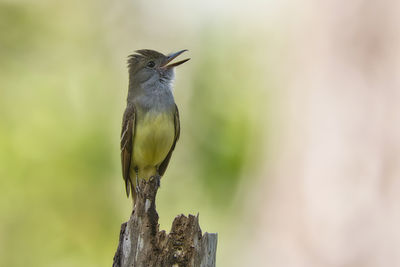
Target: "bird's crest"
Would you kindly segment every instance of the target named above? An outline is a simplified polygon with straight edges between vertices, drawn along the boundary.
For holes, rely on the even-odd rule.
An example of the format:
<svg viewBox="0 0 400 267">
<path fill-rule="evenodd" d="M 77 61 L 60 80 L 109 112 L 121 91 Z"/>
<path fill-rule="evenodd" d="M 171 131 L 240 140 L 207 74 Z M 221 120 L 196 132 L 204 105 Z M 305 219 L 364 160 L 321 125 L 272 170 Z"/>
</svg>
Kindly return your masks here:
<svg viewBox="0 0 400 267">
<path fill-rule="evenodd" d="M 138 50 L 134 51 L 137 52 L 128 56 L 128 62 L 127 60 L 129 72 L 130 71 L 132 71 L 139 62 L 144 59 L 155 59 L 165 57 L 165 55 L 161 53 L 154 50 L 148 49 L 140 49 L 142 50 Z"/>
</svg>

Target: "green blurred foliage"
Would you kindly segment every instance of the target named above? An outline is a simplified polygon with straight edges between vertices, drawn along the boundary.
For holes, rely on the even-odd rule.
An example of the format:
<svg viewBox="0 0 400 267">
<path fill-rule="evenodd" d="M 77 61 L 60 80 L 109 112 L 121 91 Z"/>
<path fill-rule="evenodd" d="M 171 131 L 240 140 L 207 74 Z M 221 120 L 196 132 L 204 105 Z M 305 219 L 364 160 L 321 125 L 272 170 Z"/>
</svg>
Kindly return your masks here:
<svg viewBox="0 0 400 267">
<path fill-rule="evenodd" d="M 119 159 L 119 140 L 120 124 L 125 103 L 127 76 L 124 68 L 115 68 L 114 59 L 119 54 L 118 47 L 110 47 L 101 17 L 108 12 L 104 5 L 96 1 L 40 2 L 0 2 L 0 266 L 110 266 L 117 243 L 120 224 L 129 217 L 131 201 L 125 198 Z M 251 177 L 257 170 L 257 158 L 262 153 L 255 148 L 261 135 L 254 118 L 257 95 L 249 95 L 249 89 L 257 85 L 256 78 L 246 71 L 254 63 L 240 51 L 243 44 L 229 32 L 221 37 L 218 29 L 206 28 L 200 33 L 201 48 L 194 52 L 192 73 L 179 71 L 177 86 L 188 86 L 187 92 L 177 91 L 177 99 L 181 101 L 182 132 L 180 140 L 159 194 L 160 225 L 168 228 L 174 215 L 183 212 L 201 212 L 202 226 L 209 231 L 220 232 L 222 238 L 219 242 L 220 250 L 229 242 L 227 235 L 235 225 L 227 222 L 239 214 L 224 208 L 231 206 L 242 176 Z M 118 65 L 125 67 L 125 59 L 117 57 Z M 179 43 L 173 43 L 173 47 L 181 48 Z M 140 48 L 132 46 L 131 51 Z"/>
<path fill-rule="evenodd" d="M 192 129 L 195 156 L 198 161 L 199 175 L 208 194 L 218 206 L 225 207 L 231 201 L 241 175 L 242 170 L 246 163 L 247 150 L 252 142 L 249 131 L 252 126 L 248 119 L 249 115 L 248 107 L 251 103 L 252 98 L 246 97 L 248 87 L 250 86 L 248 77 L 244 77 L 243 68 L 249 67 L 246 57 L 239 48 L 232 45 L 234 38 L 226 39 L 224 35 L 219 36 L 208 29 L 203 32 L 201 40 L 205 40 L 200 53 L 208 56 L 199 58 L 193 79 L 194 92 L 190 102 L 189 115 L 194 125 Z"/>
</svg>

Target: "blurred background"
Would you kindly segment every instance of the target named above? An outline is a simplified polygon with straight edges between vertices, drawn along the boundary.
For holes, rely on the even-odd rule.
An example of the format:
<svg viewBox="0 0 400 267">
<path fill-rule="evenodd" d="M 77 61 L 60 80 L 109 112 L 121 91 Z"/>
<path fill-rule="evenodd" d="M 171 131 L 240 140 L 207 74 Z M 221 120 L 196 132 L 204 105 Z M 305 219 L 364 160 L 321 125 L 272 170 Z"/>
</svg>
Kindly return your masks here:
<svg viewBox="0 0 400 267">
<path fill-rule="evenodd" d="M 169 1 L 141 0 L 101 1 L 0 0 L 0 266 L 110 266 L 118 243 L 120 224 L 129 219 L 132 201 L 126 199 L 120 167 L 119 139 L 122 116 L 125 106 L 128 79 L 126 61 L 128 55 L 141 48 L 151 48 L 166 53 L 187 49 L 192 60 L 177 69 L 175 93 L 181 116 L 181 137 L 159 191 L 157 203 L 161 229 L 169 230 L 173 219 L 178 214 L 199 213 L 202 231 L 219 232 L 217 266 L 341 266 L 345 267 L 400 266 L 400 29 L 400 2 L 364 0 L 348 1 L 286 0 L 210 1 Z"/>
</svg>

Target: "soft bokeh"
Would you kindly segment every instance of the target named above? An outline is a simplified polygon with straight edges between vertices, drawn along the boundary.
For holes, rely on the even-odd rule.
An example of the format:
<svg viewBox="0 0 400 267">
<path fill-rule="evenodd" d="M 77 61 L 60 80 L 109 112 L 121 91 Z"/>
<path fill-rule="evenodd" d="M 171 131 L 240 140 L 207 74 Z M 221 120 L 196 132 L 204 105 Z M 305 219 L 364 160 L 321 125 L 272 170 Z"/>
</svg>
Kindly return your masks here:
<svg viewBox="0 0 400 267">
<path fill-rule="evenodd" d="M 110 266 L 117 246 L 120 226 L 130 215 L 131 201 L 126 199 L 120 167 L 119 138 L 122 115 L 125 106 L 128 78 L 126 66 L 126 56 L 141 48 L 151 48 L 166 53 L 186 49 L 191 60 L 177 69 L 175 95 L 181 118 L 181 137 L 162 183 L 157 202 L 161 228 L 168 231 L 174 216 L 183 213 L 199 214 L 203 231 L 218 232 L 217 266 L 398 266 L 400 241 L 400 84 L 398 72 L 400 66 L 399 4 L 394 1 L 315 1 L 270 0 L 228 1 L 141 0 L 101 1 L 0 0 L 0 266 Z"/>
</svg>

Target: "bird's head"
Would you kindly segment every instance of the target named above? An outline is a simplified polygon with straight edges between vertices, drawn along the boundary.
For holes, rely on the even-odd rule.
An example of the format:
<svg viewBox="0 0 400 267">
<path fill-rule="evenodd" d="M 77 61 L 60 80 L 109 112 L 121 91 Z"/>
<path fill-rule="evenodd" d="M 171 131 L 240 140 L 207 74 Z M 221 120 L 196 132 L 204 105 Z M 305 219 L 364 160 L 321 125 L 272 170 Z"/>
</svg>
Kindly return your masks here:
<svg viewBox="0 0 400 267">
<path fill-rule="evenodd" d="M 137 50 L 135 54 L 130 55 L 128 58 L 128 65 L 130 81 L 136 85 L 141 85 L 145 84 L 152 85 L 158 83 L 169 83 L 173 80 L 174 76 L 174 67 L 183 64 L 190 59 L 186 59 L 173 63 L 171 63 L 174 59 L 187 50 L 182 50 L 178 52 L 165 55 L 161 53 L 154 50 L 144 49 L 142 50 Z"/>
</svg>

